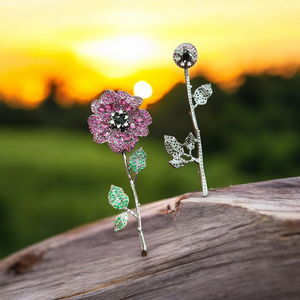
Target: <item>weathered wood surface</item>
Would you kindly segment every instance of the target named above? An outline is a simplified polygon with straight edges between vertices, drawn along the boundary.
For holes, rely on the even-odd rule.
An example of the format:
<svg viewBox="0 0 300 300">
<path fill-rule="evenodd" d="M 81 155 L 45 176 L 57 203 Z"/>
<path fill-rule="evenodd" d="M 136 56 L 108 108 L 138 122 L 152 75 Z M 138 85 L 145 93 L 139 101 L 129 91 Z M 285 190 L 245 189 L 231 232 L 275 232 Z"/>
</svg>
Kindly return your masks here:
<svg viewBox="0 0 300 300">
<path fill-rule="evenodd" d="M 136 222 L 132 217 L 127 228 L 117 233 L 113 233 L 113 217 L 62 234 L 30 247 L 5 259 L 0 262 L 0 299 L 44 300 L 49 299 L 93 300 L 98 299 L 206 299 L 235 299 L 239 300 L 256 299 L 300 299 L 300 177 L 210 190 L 208 198 L 203 198 L 199 192 L 190 193 L 178 198 L 169 199 L 141 207 L 144 232 L 149 252 L 147 257 L 141 257 Z"/>
</svg>

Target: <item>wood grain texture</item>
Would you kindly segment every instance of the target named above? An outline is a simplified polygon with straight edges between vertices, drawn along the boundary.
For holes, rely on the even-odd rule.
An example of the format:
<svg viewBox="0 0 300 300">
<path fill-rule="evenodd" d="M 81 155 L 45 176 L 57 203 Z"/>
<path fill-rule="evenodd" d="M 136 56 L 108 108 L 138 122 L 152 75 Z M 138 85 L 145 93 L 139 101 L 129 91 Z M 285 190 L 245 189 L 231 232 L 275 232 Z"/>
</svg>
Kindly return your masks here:
<svg viewBox="0 0 300 300">
<path fill-rule="evenodd" d="M 0 299 L 44 300 L 49 299 L 87 300 L 104 299 L 203 299 L 207 300 L 226 299 L 246 300 L 251 299 L 300 299 L 300 177 L 235 186 L 226 188 L 210 190 L 208 197 L 203 198 L 199 192 L 186 194 L 179 198 L 173 198 L 153 203 L 141 207 L 144 232 L 149 252 L 147 257 L 141 257 L 136 222 L 132 217 L 126 229 L 117 233 L 113 232 L 113 217 L 72 230 L 25 249 L 5 259 L 0 262 Z"/>
</svg>

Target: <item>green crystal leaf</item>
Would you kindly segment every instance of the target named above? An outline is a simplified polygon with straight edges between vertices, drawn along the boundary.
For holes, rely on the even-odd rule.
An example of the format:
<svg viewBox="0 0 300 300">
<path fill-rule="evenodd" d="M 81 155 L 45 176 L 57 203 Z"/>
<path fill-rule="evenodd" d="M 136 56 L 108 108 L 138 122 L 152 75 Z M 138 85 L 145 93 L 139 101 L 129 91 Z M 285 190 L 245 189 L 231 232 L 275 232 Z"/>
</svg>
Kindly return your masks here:
<svg viewBox="0 0 300 300">
<path fill-rule="evenodd" d="M 126 212 L 119 214 L 115 219 L 114 223 L 115 225 L 114 231 L 118 231 L 121 230 L 127 226 L 127 222 L 129 217 L 127 212 Z"/>
<path fill-rule="evenodd" d="M 125 194 L 122 188 L 112 185 L 109 193 L 108 196 L 109 203 L 116 209 L 120 210 L 122 209 L 126 209 L 128 205 L 129 201 L 129 197 Z"/>
<path fill-rule="evenodd" d="M 140 149 L 136 150 L 129 158 L 129 165 L 130 169 L 134 171 L 136 173 L 141 172 L 146 166 L 146 160 L 147 156 L 145 152 L 141 147 Z"/>
</svg>

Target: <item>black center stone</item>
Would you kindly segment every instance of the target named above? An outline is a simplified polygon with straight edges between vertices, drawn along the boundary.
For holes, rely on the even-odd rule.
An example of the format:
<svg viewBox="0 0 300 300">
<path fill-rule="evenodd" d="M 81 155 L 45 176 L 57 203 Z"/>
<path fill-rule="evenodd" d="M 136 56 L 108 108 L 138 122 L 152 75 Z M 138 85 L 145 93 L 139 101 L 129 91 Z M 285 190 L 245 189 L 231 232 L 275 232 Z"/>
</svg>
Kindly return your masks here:
<svg viewBox="0 0 300 300">
<path fill-rule="evenodd" d="M 190 54 L 186 51 L 185 51 L 182 57 L 183 61 L 189 61 L 190 59 Z"/>
<path fill-rule="evenodd" d="M 128 119 L 128 115 L 125 113 L 117 113 L 117 112 L 112 114 L 110 123 L 112 128 L 115 129 L 121 130 L 123 133 L 127 127 L 128 129 L 129 124 Z"/>
<path fill-rule="evenodd" d="M 120 124 L 122 126 L 125 122 L 125 117 L 124 119 L 125 115 L 123 114 L 121 115 L 117 115 L 115 118 L 115 123 L 116 125 Z"/>
</svg>

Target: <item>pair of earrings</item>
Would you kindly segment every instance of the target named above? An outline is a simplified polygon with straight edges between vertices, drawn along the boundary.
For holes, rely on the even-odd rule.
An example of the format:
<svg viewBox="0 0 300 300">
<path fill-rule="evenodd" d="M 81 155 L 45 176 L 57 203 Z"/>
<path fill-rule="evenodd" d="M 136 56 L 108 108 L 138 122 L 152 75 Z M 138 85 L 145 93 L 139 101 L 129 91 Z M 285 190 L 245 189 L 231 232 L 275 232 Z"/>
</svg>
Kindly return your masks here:
<svg viewBox="0 0 300 300">
<path fill-rule="evenodd" d="M 108 195 L 109 202 L 115 209 L 124 211 L 115 218 L 115 232 L 125 228 L 130 214 L 137 220 L 138 225 L 138 229 L 142 252 L 142 256 L 147 256 L 147 250 L 142 228 L 140 209 L 140 205 L 135 187 L 138 175 L 146 166 L 146 160 L 147 156 L 144 150 L 141 148 L 132 153 L 128 159 L 126 152 L 130 153 L 133 149 L 139 138 L 147 136 L 149 132 L 148 127 L 152 122 L 151 117 L 147 110 L 139 108 L 143 101 L 142 97 L 132 96 L 124 91 L 115 92 L 111 90 L 106 90 L 98 100 L 94 100 L 91 105 L 91 109 L 94 114 L 89 117 L 88 121 L 90 132 L 94 135 L 93 141 L 101 144 L 107 142 L 112 151 L 118 154 L 122 154 L 126 172 L 128 177 L 134 198 L 136 208 L 135 211 L 128 208 L 129 198 L 124 192 L 122 188 L 112 185 Z M 192 45 L 188 43 L 182 43 L 174 51 L 173 58 L 178 67 L 185 69 L 184 70 L 189 106 L 194 129 L 194 133 L 189 133 L 183 144 L 179 143 L 174 136 L 164 135 L 164 141 L 165 149 L 168 154 L 172 155 L 172 159 L 168 163 L 175 168 L 179 168 L 190 162 L 196 162 L 199 166 L 199 171 L 201 179 L 203 196 L 207 196 L 208 192 L 203 162 L 202 147 L 200 133 L 195 112 L 195 108 L 199 105 L 204 105 L 212 93 L 211 84 L 202 85 L 192 94 L 189 73 L 188 69 L 196 63 L 198 56 L 196 48 Z M 197 147 L 197 157 L 192 156 L 192 152 Z"/>
</svg>

